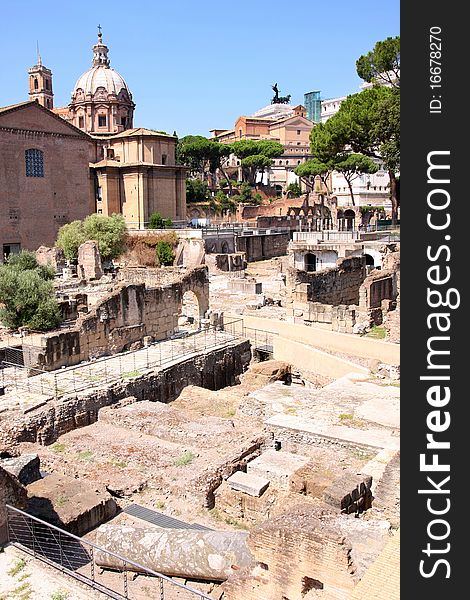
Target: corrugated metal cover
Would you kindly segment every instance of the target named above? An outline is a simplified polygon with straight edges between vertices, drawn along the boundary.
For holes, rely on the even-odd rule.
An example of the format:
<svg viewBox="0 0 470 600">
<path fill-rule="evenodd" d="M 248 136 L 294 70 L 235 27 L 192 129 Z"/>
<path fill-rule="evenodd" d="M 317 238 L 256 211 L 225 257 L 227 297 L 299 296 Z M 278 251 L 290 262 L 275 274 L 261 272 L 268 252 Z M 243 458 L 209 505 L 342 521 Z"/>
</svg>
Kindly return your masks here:
<svg viewBox="0 0 470 600">
<path fill-rule="evenodd" d="M 205 526 L 196 523 L 190 524 L 168 516 L 156 511 L 141 506 L 136 504 L 132 504 L 123 510 L 127 514 L 142 519 L 159 527 L 173 529 L 190 529 L 211 531 L 211 529 Z"/>
</svg>

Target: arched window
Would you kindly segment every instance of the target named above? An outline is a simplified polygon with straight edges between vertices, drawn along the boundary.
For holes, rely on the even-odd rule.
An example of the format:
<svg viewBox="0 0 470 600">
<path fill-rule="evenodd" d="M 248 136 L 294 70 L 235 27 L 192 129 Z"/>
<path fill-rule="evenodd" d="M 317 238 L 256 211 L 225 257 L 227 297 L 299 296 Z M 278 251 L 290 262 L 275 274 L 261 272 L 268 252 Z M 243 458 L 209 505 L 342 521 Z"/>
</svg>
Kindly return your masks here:
<svg viewBox="0 0 470 600">
<path fill-rule="evenodd" d="M 29 149 L 25 151 L 25 157 L 26 177 L 44 177 L 44 155 L 42 150 L 36 149 Z"/>
<path fill-rule="evenodd" d="M 34 82 L 34 89 L 37 90 L 38 88 L 38 81 L 35 77 Z"/>
</svg>

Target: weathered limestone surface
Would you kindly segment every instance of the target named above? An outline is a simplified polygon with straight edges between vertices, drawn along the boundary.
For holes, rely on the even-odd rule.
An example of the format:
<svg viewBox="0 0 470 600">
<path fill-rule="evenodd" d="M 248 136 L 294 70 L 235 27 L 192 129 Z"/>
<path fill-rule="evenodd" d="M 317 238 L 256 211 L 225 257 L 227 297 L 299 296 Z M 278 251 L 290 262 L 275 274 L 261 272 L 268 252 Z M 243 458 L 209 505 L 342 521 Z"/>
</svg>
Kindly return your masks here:
<svg viewBox="0 0 470 600">
<path fill-rule="evenodd" d="M 254 389 L 262 387 L 270 383 L 281 380 L 285 381 L 291 378 L 291 365 L 285 361 L 275 360 L 270 360 L 251 365 L 249 371 L 243 376 L 243 383 L 247 386 Z"/>
<path fill-rule="evenodd" d="M 178 327 L 177 321 L 182 307 L 184 292 L 193 291 L 198 300 L 200 317 L 208 310 L 208 287 L 207 266 L 181 273 L 177 278 L 172 270 L 172 283 L 158 280 L 165 275 L 151 269 L 147 274 L 138 269 L 125 271 L 126 281 L 145 278 L 145 283 L 122 284 L 105 297 L 86 314 L 81 316 L 73 329 L 62 333 L 52 332 L 42 336 L 40 348 L 29 348 L 27 354 L 28 366 L 46 370 L 52 370 L 65 366 L 70 366 L 91 358 L 116 353 L 129 348 L 133 343 L 140 342 L 145 335 L 157 340 L 166 339 L 177 331 Z"/>
<path fill-rule="evenodd" d="M 28 497 L 28 512 L 46 521 L 61 527 L 74 534 L 80 536 L 95 528 L 99 524 L 112 518 L 117 513 L 117 506 L 113 498 L 104 490 L 100 490 L 76 479 L 54 473 L 29 485 L 27 489 Z"/>
<path fill-rule="evenodd" d="M 323 498 L 326 502 L 342 512 L 347 514 L 363 512 L 372 506 L 372 494 L 371 490 L 372 480 L 372 476 L 360 476 L 356 477 L 350 474 L 345 474 L 330 485 L 323 493 Z"/>
<path fill-rule="evenodd" d="M 78 247 L 78 273 L 81 278 L 88 280 L 101 278 L 103 274 L 100 251 L 99 252 L 98 242 L 90 240 L 85 242 Z"/>
<path fill-rule="evenodd" d="M 246 473 L 242 471 L 237 471 L 230 477 L 227 480 L 228 485 L 234 490 L 243 492 L 251 496 L 260 497 L 270 484 L 269 480 L 255 475 Z"/>
<path fill-rule="evenodd" d="M 137 527 L 129 525 L 106 524 L 99 527 L 97 531 L 96 543 L 100 546 L 136 562 L 143 566 L 160 572 L 166 575 L 216 581 L 224 581 L 236 570 L 249 566 L 252 562 L 252 557 L 247 545 L 248 532 L 216 531 L 201 531 L 185 529 L 164 529 L 156 527 Z M 98 550 L 94 556 L 97 565 L 114 569 L 122 569 L 122 562 Z M 129 565 L 127 570 L 138 570 Z"/>
<path fill-rule="evenodd" d="M 23 485 L 27 485 L 41 478 L 41 475 L 39 469 L 40 465 L 40 461 L 37 454 L 26 454 L 0 460 L 0 465 L 7 471 L 18 479 Z"/>
<path fill-rule="evenodd" d="M 248 464 L 247 471 L 248 475 L 253 475 L 267 479 L 274 485 L 285 490 L 289 489 L 289 479 L 294 472 L 308 463 L 308 457 L 282 451 L 278 451 L 270 449 L 265 452 Z"/>
<path fill-rule="evenodd" d="M 12 475 L 0 466 L 0 546 L 7 541 L 7 518 L 6 503 L 20 509 L 26 509 L 27 503 L 27 492 L 23 485 Z"/>
<path fill-rule="evenodd" d="M 248 545 L 256 561 L 256 567 L 237 571 L 223 586 L 226 600 L 270 600 L 286 598 L 290 600 L 302 600 L 319 596 L 327 600 L 348 600 L 352 590 L 383 548 L 390 538 L 388 522 L 366 521 L 338 514 L 325 504 L 316 501 L 298 505 L 282 515 L 269 519 L 259 526 L 251 530 L 248 541 Z"/>
<path fill-rule="evenodd" d="M 62 434 L 97 421 L 100 408 L 111 405 L 132 395 L 138 400 L 157 400 L 163 402 L 174 400 L 187 385 L 194 385 L 212 390 L 220 389 L 237 383 L 238 376 L 246 369 L 251 356 L 249 340 L 244 340 L 232 344 L 224 348 L 207 352 L 157 371 L 150 371 L 137 378 L 122 380 L 86 391 L 63 397 L 57 401 L 51 400 L 44 405 L 25 414 L 12 408 L 0 414 L 0 449 L 10 450 L 14 446 L 22 441 L 37 442 L 47 445 L 54 442 Z"/>
</svg>

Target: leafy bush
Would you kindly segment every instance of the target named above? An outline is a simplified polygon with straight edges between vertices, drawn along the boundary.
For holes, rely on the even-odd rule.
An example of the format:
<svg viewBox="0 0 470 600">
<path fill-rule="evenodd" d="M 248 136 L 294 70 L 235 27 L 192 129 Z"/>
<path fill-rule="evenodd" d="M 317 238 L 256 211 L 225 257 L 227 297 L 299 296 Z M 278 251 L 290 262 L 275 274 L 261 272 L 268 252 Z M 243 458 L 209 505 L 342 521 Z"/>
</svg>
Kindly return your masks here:
<svg viewBox="0 0 470 600">
<path fill-rule="evenodd" d="M 86 238 L 82 221 L 76 220 L 61 227 L 58 232 L 58 236 L 56 242 L 56 246 L 62 249 L 67 260 L 72 261 L 78 259 L 78 249 L 80 245 L 86 241 Z"/>
<path fill-rule="evenodd" d="M 5 326 L 14 329 L 25 326 L 35 330 L 46 331 L 57 327 L 61 321 L 60 309 L 55 296 L 52 282 L 53 270 L 49 267 L 39 266 L 33 253 L 23 252 L 18 256 L 13 256 L 4 264 L 0 266 L 0 312 L 0 319 Z"/>
<path fill-rule="evenodd" d="M 101 256 L 104 260 L 111 260 L 117 257 L 124 252 L 127 235 L 127 229 L 123 215 L 118 214 L 113 214 L 111 217 L 95 214 L 87 216 L 83 223 L 85 234 L 87 240 L 94 240 L 98 242 L 99 249 Z"/>
<path fill-rule="evenodd" d="M 186 179 L 186 199 L 188 203 L 197 202 L 203 202 L 208 199 L 210 194 L 208 184 L 204 182 L 199 179 Z"/>
<path fill-rule="evenodd" d="M 286 191 L 291 193 L 294 197 L 299 197 L 302 195 L 302 191 L 300 186 L 298 182 L 293 182 L 287 186 Z"/>
<path fill-rule="evenodd" d="M 173 225 L 173 221 L 170 219 L 164 219 L 159 212 L 155 212 L 150 215 L 149 219 L 148 228 L 151 229 L 163 229 L 166 227 L 170 227 Z"/>
<path fill-rule="evenodd" d="M 175 257 L 172 247 L 168 242 L 164 241 L 159 241 L 156 246 L 156 254 L 157 260 L 160 266 L 167 266 L 172 265 Z"/>
<path fill-rule="evenodd" d="M 125 243 L 127 236 L 127 229 L 123 215 L 118 214 L 113 214 L 111 217 L 97 214 L 91 214 L 83 221 L 74 221 L 61 227 L 59 230 L 56 242 L 56 246 L 62 249 L 66 258 L 70 261 L 78 259 L 78 249 L 80 245 L 86 241 L 91 240 L 97 241 L 100 253 L 104 260 L 111 260 L 122 254 L 125 249 Z"/>
</svg>

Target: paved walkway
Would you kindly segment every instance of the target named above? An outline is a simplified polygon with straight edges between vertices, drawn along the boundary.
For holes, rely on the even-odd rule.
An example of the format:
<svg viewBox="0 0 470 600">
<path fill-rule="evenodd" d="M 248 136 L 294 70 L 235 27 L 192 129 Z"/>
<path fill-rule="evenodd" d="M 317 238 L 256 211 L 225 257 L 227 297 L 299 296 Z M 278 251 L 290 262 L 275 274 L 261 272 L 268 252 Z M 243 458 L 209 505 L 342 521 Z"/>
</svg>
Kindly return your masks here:
<svg viewBox="0 0 470 600">
<path fill-rule="evenodd" d="M 23 368 L 10 368 L 3 370 L 0 384 L 5 386 L 5 395 L 0 398 L 0 412 L 10 408 L 20 408 L 27 412 L 52 399 L 122 379 L 137 378 L 149 370 L 157 370 L 185 360 L 192 356 L 211 350 L 222 348 L 238 338 L 224 331 L 209 330 L 197 332 L 183 337 L 178 337 L 160 342 L 139 350 L 126 352 L 51 372 L 47 372 L 27 378 L 27 370 Z"/>
</svg>

